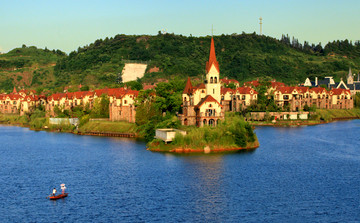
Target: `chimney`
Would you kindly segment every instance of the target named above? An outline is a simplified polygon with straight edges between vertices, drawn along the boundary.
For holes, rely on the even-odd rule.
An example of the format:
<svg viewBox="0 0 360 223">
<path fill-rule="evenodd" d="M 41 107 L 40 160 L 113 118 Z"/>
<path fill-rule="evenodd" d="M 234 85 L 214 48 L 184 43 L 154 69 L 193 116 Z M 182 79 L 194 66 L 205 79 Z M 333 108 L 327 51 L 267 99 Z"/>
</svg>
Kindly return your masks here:
<svg viewBox="0 0 360 223">
<path fill-rule="evenodd" d="M 315 86 L 319 85 L 318 84 L 318 77 L 315 77 Z"/>
</svg>

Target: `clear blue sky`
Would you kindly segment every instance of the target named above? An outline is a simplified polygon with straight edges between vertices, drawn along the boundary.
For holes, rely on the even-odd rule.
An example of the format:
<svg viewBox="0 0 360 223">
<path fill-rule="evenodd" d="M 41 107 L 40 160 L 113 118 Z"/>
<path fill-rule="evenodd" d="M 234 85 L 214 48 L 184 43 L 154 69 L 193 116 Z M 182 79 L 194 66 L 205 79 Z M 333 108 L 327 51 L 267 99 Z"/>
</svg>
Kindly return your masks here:
<svg viewBox="0 0 360 223">
<path fill-rule="evenodd" d="M 0 52 L 6 52 L 23 44 L 30 46 L 34 45 L 40 48 L 59 49 L 68 53 L 77 48 L 91 43 L 100 38 L 112 37 L 118 34 L 145 34 L 156 35 L 159 30 L 165 29 L 170 33 L 186 35 L 201 36 L 211 35 L 211 26 L 214 25 L 214 35 L 259 32 L 259 17 L 263 17 L 263 34 L 279 39 L 283 33 L 298 38 L 300 42 L 306 40 L 313 44 L 321 42 L 323 46 L 329 41 L 348 39 L 354 41 L 360 39 L 360 0 L 354 0 L 266 0 L 226 0 L 222 1 L 204 0 L 132 0 L 127 1 L 121 0 L 72 0 L 0 0 Z"/>
</svg>

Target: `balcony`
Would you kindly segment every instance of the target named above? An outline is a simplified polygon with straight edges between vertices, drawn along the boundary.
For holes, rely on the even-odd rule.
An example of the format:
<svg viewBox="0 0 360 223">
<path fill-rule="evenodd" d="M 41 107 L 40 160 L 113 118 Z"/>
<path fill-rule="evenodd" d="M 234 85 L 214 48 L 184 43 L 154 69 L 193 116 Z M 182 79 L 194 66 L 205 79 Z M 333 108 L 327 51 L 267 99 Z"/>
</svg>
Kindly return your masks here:
<svg viewBox="0 0 360 223">
<path fill-rule="evenodd" d="M 222 112 L 218 113 L 214 112 L 216 113 L 210 112 L 201 112 L 200 115 L 200 117 L 223 117 L 224 115 L 224 113 Z"/>
</svg>

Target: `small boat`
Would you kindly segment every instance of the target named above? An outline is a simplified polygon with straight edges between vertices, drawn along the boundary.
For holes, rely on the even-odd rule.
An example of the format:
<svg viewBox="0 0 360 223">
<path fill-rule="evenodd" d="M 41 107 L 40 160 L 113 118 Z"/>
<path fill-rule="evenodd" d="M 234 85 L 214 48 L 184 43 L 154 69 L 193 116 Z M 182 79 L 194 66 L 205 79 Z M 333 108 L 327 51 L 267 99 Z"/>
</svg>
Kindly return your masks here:
<svg viewBox="0 0 360 223">
<path fill-rule="evenodd" d="M 67 197 L 68 195 L 68 193 L 62 193 L 64 194 L 60 194 L 53 196 L 49 196 L 50 201 L 51 200 L 55 200 Z"/>
</svg>

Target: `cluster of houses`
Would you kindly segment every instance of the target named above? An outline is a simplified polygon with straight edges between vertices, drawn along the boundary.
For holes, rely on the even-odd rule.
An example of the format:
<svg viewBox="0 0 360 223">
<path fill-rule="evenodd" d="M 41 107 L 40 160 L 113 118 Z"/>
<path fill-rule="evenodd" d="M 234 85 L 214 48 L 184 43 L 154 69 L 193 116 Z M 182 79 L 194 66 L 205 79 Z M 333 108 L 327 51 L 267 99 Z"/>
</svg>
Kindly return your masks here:
<svg viewBox="0 0 360 223">
<path fill-rule="evenodd" d="M 242 85 L 236 80 L 225 78 L 220 80 L 220 73 L 219 64 L 216 57 L 213 37 L 211 42 L 209 59 L 206 64 L 206 77 L 205 82 L 193 87 L 189 77 L 182 95 L 182 114 L 177 115 L 183 125 L 191 125 L 202 126 L 206 125 L 215 126 L 225 117 L 225 112 L 234 112 L 241 111 L 256 103 L 258 99 L 258 93 L 255 89 L 261 84 L 258 80 L 247 82 Z M 136 108 L 135 103 L 135 99 L 140 92 L 125 88 L 102 89 L 90 91 L 85 91 L 61 93 L 56 93 L 49 96 L 37 96 L 34 91 L 21 90 L 18 93 L 15 88 L 11 94 L 0 94 L 0 113 L 15 113 L 23 115 L 31 111 L 40 106 L 44 107 L 48 117 L 55 117 L 55 108 L 71 110 L 70 109 L 79 106 L 88 106 L 89 109 L 93 108 L 95 102 L 104 94 L 109 97 L 109 117 L 111 121 L 122 121 L 135 122 Z M 314 106 L 318 108 L 331 109 L 349 109 L 353 108 L 353 94 L 360 91 L 360 84 L 359 75 L 356 82 L 350 70 L 348 76 L 347 85 L 342 81 L 336 84 L 330 76 L 326 78 L 328 90 L 319 86 L 325 83 L 319 82 L 316 78 L 315 83 L 307 79 L 302 86 L 289 87 L 282 83 L 274 81 L 270 82 L 266 95 L 273 98 L 275 103 L 281 108 L 285 108 L 290 111 L 299 111 L 303 110 L 305 106 Z"/>
<path fill-rule="evenodd" d="M 56 93 L 47 97 L 43 95 L 39 96 L 35 95 L 35 91 L 20 90 L 18 93 L 15 88 L 11 94 L 0 94 L 0 113 L 7 114 L 17 114 L 24 115 L 41 106 L 45 107 L 46 115 L 49 117 L 56 117 L 55 113 L 56 107 L 62 110 L 68 110 L 82 106 L 83 108 L 88 107 L 89 109 L 93 108 L 95 102 L 104 94 L 109 97 L 109 117 L 111 121 L 122 121 L 135 122 L 135 118 L 136 112 L 134 103 L 139 91 L 123 88 L 102 89 L 91 91 L 68 92 L 64 93 Z"/>
<path fill-rule="evenodd" d="M 209 59 L 206 64 L 206 76 L 205 83 L 193 87 L 189 78 L 182 95 L 183 105 L 182 103 L 183 112 L 179 117 L 183 125 L 192 125 L 201 126 L 208 125 L 213 126 L 217 125 L 219 121 L 224 119 L 225 112 L 230 111 L 235 112 L 240 111 L 257 102 L 258 96 L 258 92 L 254 89 L 260 85 L 259 80 L 244 83 L 241 88 L 236 80 L 220 79 L 220 73 L 219 64 L 216 58 L 214 43 L 213 37 L 211 42 Z M 306 86 L 292 87 L 287 86 L 283 83 L 271 81 L 266 93 L 268 97 L 273 97 L 276 104 L 282 108 L 286 108 L 291 111 L 298 111 L 303 110 L 305 106 L 316 106 L 317 108 L 332 109 L 349 109 L 353 108 L 353 95 L 356 91 L 351 92 L 349 88 L 335 88 L 328 91 L 324 88 L 318 86 L 314 88 L 310 88 Z M 231 83 L 237 87 L 235 89 L 225 88 Z M 355 87 L 354 80 L 351 84 Z"/>
</svg>

